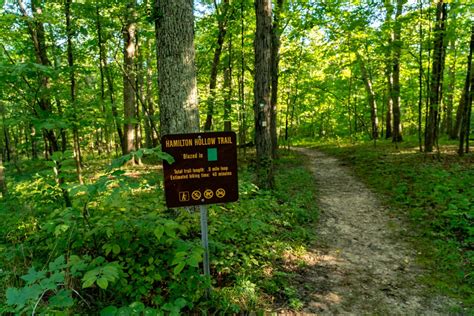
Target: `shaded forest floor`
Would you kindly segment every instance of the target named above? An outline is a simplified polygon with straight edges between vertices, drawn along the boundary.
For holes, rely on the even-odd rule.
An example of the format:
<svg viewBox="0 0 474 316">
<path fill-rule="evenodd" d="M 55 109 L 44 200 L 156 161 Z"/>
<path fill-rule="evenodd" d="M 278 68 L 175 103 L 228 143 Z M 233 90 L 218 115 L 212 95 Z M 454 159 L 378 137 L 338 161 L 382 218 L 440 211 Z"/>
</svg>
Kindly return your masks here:
<svg viewBox="0 0 474 316">
<path fill-rule="evenodd" d="M 405 141 L 398 150 L 389 142 L 374 147 L 370 144 L 319 146 L 318 151 L 304 150 L 300 153 L 282 150 L 275 164 L 276 188 L 270 191 L 260 189 L 253 184 L 254 152 L 240 156 L 239 181 L 240 200 L 236 203 L 209 206 L 209 217 L 212 285 L 213 289 L 210 301 L 205 298 L 206 283 L 201 277 L 199 215 L 191 209 L 168 210 L 164 205 L 161 163 L 152 157 L 143 157 L 144 166 L 109 168 L 110 160 L 90 158 L 85 165 L 85 185 L 76 184 L 73 167 L 66 169 L 66 187 L 71 195 L 73 207 L 65 207 L 51 167 L 46 161 L 21 161 L 19 173 L 11 163 L 6 165 L 9 196 L 0 206 L 0 313 L 46 313 L 65 311 L 70 313 L 91 314 L 106 310 L 112 314 L 139 312 L 188 313 L 199 311 L 234 313 L 249 311 L 300 311 L 313 313 L 400 314 L 472 313 L 472 210 L 474 173 L 472 155 L 460 160 L 452 151 L 443 152 L 440 156 L 419 154 L 411 143 Z M 115 271 L 106 286 L 97 279 L 89 287 L 87 275 L 98 269 Z M 179 266 L 184 254 L 187 259 L 184 266 Z"/>
<path fill-rule="evenodd" d="M 325 314 L 353 313 L 400 314 L 441 314 L 452 313 L 469 314 L 472 310 L 472 205 L 474 194 L 472 184 L 473 177 L 472 155 L 459 159 L 449 146 L 442 147 L 441 155 L 427 155 L 418 153 L 411 143 L 403 143 L 399 149 L 389 143 L 381 143 L 376 149 L 370 144 L 336 146 L 332 145 L 320 146 L 318 151 L 299 148 L 298 151 L 306 155 L 308 168 L 314 173 L 318 190 L 318 205 L 321 215 L 317 230 L 318 240 L 312 250 L 305 255 L 306 266 L 299 271 L 300 279 L 296 280 L 305 298 L 304 311 Z M 331 155 L 322 153 L 321 149 Z"/>
</svg>

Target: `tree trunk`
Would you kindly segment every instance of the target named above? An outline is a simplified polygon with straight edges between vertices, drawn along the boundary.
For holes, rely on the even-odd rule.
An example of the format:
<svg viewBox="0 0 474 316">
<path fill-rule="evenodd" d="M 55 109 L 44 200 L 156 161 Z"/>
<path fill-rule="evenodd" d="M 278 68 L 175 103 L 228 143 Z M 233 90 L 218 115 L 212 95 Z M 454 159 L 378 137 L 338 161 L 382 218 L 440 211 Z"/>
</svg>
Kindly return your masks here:
<svg viewBox="0 0 474 316">
<path fill-rule="evenodd" d="M 401 26 L 400 17 L 402 13 L 403 5 L 406 0 L 397 0 L 397 8 L 396 12 L 394 28 L 393 47 L 393 85 L 392 89 L 393 107 L 393 125 L 392 142 L 402 142 L 401 125 L 400 97 L 400 61 L 402 45 L 401 38 Z"/>
<path fill-rule="evenodd" d="M 367 94 L 368 104 L 371 110 L 371 117 L 372 135 L 372 139 L 376 139 L 379 137 L 378 130 L 378 126 L 377 107 L 375 93 L 374 93 L 372 81 L 366 67 L 365 62 L 357 50 L 356 52 L 359 63 L 361 70 L 362 75 L 362 79 L 364 83 Z"/>
<path fill-rule="evenodd" d="M 123 74 L 124 125 L 124 136 L 122 146 L 122 153 L 125 155 L 136 149 L 135 144 L 136 106 L 135 93 L 136 89 L 135 84 L 136 77 L 135 70 L 136 48 L 136 21 L 137 17 L 135 9 L 136 4 L 136 0 L 130 0 L 127 5 L 126 20 L 126 24 L 123 30 L 124 47 L 123 54 L 124 59 Z"/>
<path fill-rule="evenodd" d="M 453 62 L 450 66 L 448 72 L 448 76 L 449 82 L 447 86 L 446 93 L 446 101 L 444 115 L 443 128 L 443 132 L 450 136 L 452 135 L 453 126 L 453 122 L 452 113 L 454 106 L 454 95 L 456 80 L 456 53 L 455 40 L 451 38 L 450 43 L 450 48 L 454 53 L 454 58 Z"/>
<path fill-rule="evenodd" d="M 2 193 L 2 197 L 5 198 L 7 195 L 7 187 L 4 173 L 3 158 L 3 153 L 0 152 L 0 193 Z"/>
<path fill-rule="evenodd" d="M 385 120 L 386 124 L 385 133 L 385 138 L 387 139 L 392 138 L 392 133 L 393 129 L 392 127 L 393 105 L 393 55 L 394 29 L 392 24 L 393 6 L 390 0 L 385 0 L 384 4 L 386 11 L 386 15 L 384 24 L 387 28 L 388 35 L 387 36 L 387 46 L 385 54 L 385 60 L 386 64 L 385 69 L 385 75 L 387 79 L 387 84 L 386 115 Z"/>
<path fill-rule="evenodd" d="M 271 56 L 271 76 L 272 80 L 271 91 L 271 120 L 270 127 L 272 143 L 272 157 L 276 158 L 277 151 L 278 147 L 277 124 L 277 112 L 278 92 L 279 70 L 279 65 L 280 57 L 279 52 L 281 44 L 280 38 L 281 34 L 281 11 L 283 10 L 284 0 L 277 0 L 276 6 L 274 14 L 274 19 L 272 29 L 271 37 L 272 41 Z"/>
<path fill-rule="evenodd" d="M 123 138 L 123 132 L 119 120 L 117 106 L 115 102 L 114 91 L 114 84 L 113 79 L 108 66 L 105 49 L 105 43 L 102 38 L 102 30 L 101 17 L 99 7 L 96 3 L 96 24 L 98 37 L 99 53 L 100 63 L 103 70 L 106 81 L 107 82 L 108 92 L 111 104 L 111 109 L 114 122 L 119 140 L 120 145 L 122 148 Z"/>
<path fill-rule="evenodd" d="M 155 106 L 153 94 L 152 83 L 152 77 L 153 73 L 151 67 L 147 67 L 146 74 L 146 116 L 148 120 L 149 124 L 151 128 L 151 146 L 155 148 L 158 144 L 159 134 L 156 127 L 154 115 L 155 115 Z M 151 59 L 147 59 L 147 65 L 151 65 Z"/>
<path fill-rule="evenodd" d="M 195 65 L 193 0 L 177 0 L 173 1 L 163 0 L 155 0 L 155 21 L 156 33 L 158 81 L 161 132 L 161 136 L 178 133 L 195 132 L 199 131 L 199 119 Z"/>
<path fill-rule="evenodd" d="M 471 32 L 470 49 L 468 57 L 467 71 L 465 83 L 463 93 L 459 107 L 462 114 L 460 128 L 459 147 L 458 151 L 459 155 L 463 155 L 464 150 L 463 146 L 465 141 L 466 147 L 465 153 L 469 152 L 469 145 L 470 123 L 470 119 L 472 103 L 473 95 L 472 97 L 474 86 L 474 72 L 472 69 L 472 56 L 474 49 L 474 24 L 471 28 Z"/>
<path fill-rule="evenodd" d="M 231 123 L 230 116 L 232 109 L 232 41 L 230 38 L 229 42 L 228 63 L 226 68 L 224 72 L 224 113 L 224 131 L 231 131 Z"/>
<path fill-rule="evenodd" d="M 73 0 L 66 0 L 65 7 L 66 26 L 67 40 L 67 56 L 69 69 L 70 81 L 70 90 L 71 102 L 73 110 L 73 135 L 74 155 L 76 167 L 76 171 L 79 183 L 83 184 L 81 165 L 81 159 L 80 146 L 78 132 L 78 127 L 76 111 L 76 84 L 75 77 L 72 38 L 73 33 L 71 25 L 71 12 L 70 7 Z"/>
<path fill-rule="evenodd" d="M 105 136 L 105 140 L 107 153 L 110 153 L 110 145 L 111 139 L 109 131 L 109 117 L 106 105 L 105 104 L 106 95 L 105 94 L 105 65 L 104 61 L 106 57 L 105 56 L 101 27 L 100 14 L 99 4 L 97 0 L 95 5 L 96 13 L 96 26 L 98 42 L 99 56 L 100 85 L 100 101 L 105 121 L 104 127 Z"/>
<path fill-rule="evenodd" d="M 247 129 L 247 117 L 245 101 L 245 35 L 244 2 L 246 0 L 241 0 L 240 5 L 240 30 L 241 44 L 240 51 L 241 57 L 240 70 L 239 87 L 240 109 L 239 113 L 240 115 L 239 119 L 240 123 L 239 130 L 239 144 L 243 146 L 244 155 L 246 155 Z"/>
<path fill-rule="evenodd" d="M 254 42 L 255 59 L 254 74 L 254 106 L 255 128 L 255 140 L 257 155 L 257 177 L 259 184 L 262 188 L 273 188 L 274 182 L 272 160 L 272 142 L 270 129 L 271 113 L 271 40 L 272 18 L 272 9 L 271 0 L 255 0 L 256 24 L 256 32 Z"/>
<path fill-rule="evenodd" d="M 418 139 L 419 149 L 421 153 L 423 151 L 422 136 L 422 114 L 423 92 L 423 57 L 422 55 L 423 49 L 422 45 L 423 41 L 422 20 L 423 8 L 423 4 L 422 0 L 419 0 L 420 19 L 419 26 L 419 68 L 418 81 L 419 85 L 418 98 Z"/>
<path fill-rule="evenodd" d="M 6 126 L 5 119 L 4 107 L 2 106 L 0 109 L 1 110 L 3 127 L 3 133 L 5 145 L 4 151 L 5 151 L 7 161 L 10 162 L 12 154 L 11 153 L 10 139 L 8 127 Z"/>
<path fill-rule="evenodd" d="M 218 68 L 222 51 L 224 41 L 227 30 L 227 13 L 229 5 L 229 0 L 224 0 L 223 5 L 222 12 L 223 13 L 219 14 L 219 9 L 216 4 L 215 8 L 217 16 L 218 24 L 218 29 L 217 46 L 214 53 L 213 62 L 211 68 L 210 80 L 209 85 L 209 96 L 207 102 L 207 113 L 204 128 L 205 131 L 210 131 L 212 127 L 212 121 L 214 112 L 214 108 L 216 95 L 216 88 Z"/>
<path fill-rule="evenodd" d="M 437 4 L 435 33 L 434 42 L 433 62 L 432 67 L 430 87 L 429 104 L 429 111 L 427 120 L 427 124 L 425 132 L 425 152 L 432 152 L 434 144 L 436 143 L 438 136 L 438 116 L 440 105 L 442 98 L 442 91 L 443 77 L 445 58 L 445 46 L 444 39 L 446 27 L 447 9 L 447 5 L 443 0 L 439 0 Z"/>
</svg>

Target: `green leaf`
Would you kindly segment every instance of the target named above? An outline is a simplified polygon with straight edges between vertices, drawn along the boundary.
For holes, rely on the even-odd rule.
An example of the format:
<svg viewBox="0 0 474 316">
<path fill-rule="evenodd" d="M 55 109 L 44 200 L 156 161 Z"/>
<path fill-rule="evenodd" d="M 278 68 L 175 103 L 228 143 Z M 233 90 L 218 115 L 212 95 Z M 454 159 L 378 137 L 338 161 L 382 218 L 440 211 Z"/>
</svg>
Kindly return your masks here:
<svg viewBox="0 0 474 316">
<path fill-rule="evenodd" d="M 96 269 L 95 269 L 87 272 L 84 276 L 82 280 L 83 280 L 83 286 L 81 287 L 85 288 L 90 287 L 97 279 L 97 278 L 99 271 Z"/>
<path fill-rule="evenodd" d="M 174 269 L 173 270 L 173 274 L 176 276 L 177 275 L 183 270 L 185 266 L 185 262 L 183 260 L 182 262 L 178 263 Z"/>
<path fill-rule="evenodd" d="M 175 300 L 174 305 L 180 309 L 182 309 L 185 305 L 186 307 L 187 302 L 184 298 L 179 298 Z"/>
<path fill-rule="evenodd" d="M 52 274 L 49 279 L 56 283 L 63 283 L 64 281 L 64 271 L 59 271 Z"/>
<path fill-rule="evenodd" d="M 118 277 L 118 268 L 110 264 L 102 268 L 102 272 L 103 276 L 104 277 L 109 281 L 115 281 Z"/>
<path fill-rule="evenodd" d="M 164 227 L 160 225 L 161 226 L 157 226 L 154 231 L 154 234 L 158 240 L 161 239 L 162 236 L 164 232 Z"/>
<path fill-rule="evenodd" d="M 8 288 L 6 291 L 7 304 L 10 305 L 24 306 L 25 302 L 20 292 L 21 291 L 16 288 Z"/>
<path fill-rule="evenodd" d="M 28 270 L 28 274 L 21 276 L 21 279 L 25 280 L 28 283 L 26 284 L 31 284 L 41 279 L 45 278 L 46 274 L 46 272 L 44 271 L 35 271 L 37 270 L 33 267 L 32 267 Z"/>
<path fill-rule="evenodd" d="M 86 279 L 83 283 L 82 288 L 87 288 L 93 285 L 93 284 L 96 280 L 95 278 L 93 279 Z"/>
<path fill-rule="evenodd" d="M 116 170 L 110 175 L 112 175 L 117 177 L 122 175 L 126 173 L 126 171 L 122 170 Z"/>
<path fill-rule="evenodd" d="M 145 305 L 141 302 L 134 302 L 128 306 L 131 308 L 132 308 L 132 312 L 135 314 L 139 315 L 141 313 L 145 310 Z"/>
<path fill-rule="evenodd" d="M 58 151 L 54 152 L 51 156 L 51 159 L 55 161 L 60 161 L 62 158 L 62 152 Z"/>
<path fill-rule="evenodd" d="M 44 290 L 55 290 L 57 289 L 57 285 L 52 279 L 48 278 L 47 279 L 43 279 L 39 284 L 43 291 Z"/>
<path fill-rule="evenodd" d="M 97 280 L 97 282 L 98 286 L 103 289 L 107 289 L 108 285 L 108 280 L 104 277 L 102 277 Z"/>
<path fill-rule="evenodd" d="M 141 150 L 139 150 L 134 153 L 135 157 L 137 157 L 139 159 L 143 157 L 143 151 Z"/>
<path fill-rule="evenodd" d="M 114 306 L 107 306 L 107 307 L 102 309 L 100 312 L 100 316 L 115 316 L 117 314 L 118 308 Z"/>
<path fill-rule="evenodd" d="M 50 297 L 49 301 L 50 307 L 55 307 L 60 308 L 69 307 L 73 306 L 74 302 L 72 298 L 72 294 L 70 290 L 65 290 L 63 289 L 58 292 L 55 296 Z"/>
<path fill-rule="evenodd" d="M 119 245 L 115 244 L 112 246 L 112 252 L 116 255 L 120 253 L 121 249 Z"/>
</svg>

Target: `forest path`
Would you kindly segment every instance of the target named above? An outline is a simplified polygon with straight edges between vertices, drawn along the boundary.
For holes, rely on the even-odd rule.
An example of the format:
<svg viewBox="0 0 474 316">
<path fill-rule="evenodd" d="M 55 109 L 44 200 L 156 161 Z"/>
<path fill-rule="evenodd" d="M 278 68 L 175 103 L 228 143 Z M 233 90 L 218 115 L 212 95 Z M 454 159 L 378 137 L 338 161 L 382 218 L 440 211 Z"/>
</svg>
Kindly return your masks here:
<svg viewBox="0 0 474 316">
<path fill-rule="evenodd" d="M 427 289 L 423 287 L 417 279 L 425 272 L 415 263 L 416 252 L 405 240 L 406 228 L 395 212 L 391 212 L 371 190 L 353 176 L 348 168 L 342 165 L 339 160 L 312 149 L 295 148 L 296 151 L 307 156 L 308 167 L 314 175 L 317 186 L 320 217 L 317 229 L 318 242 L 305 257 L 306 264 L 299 272 L 298 278 L 300 294 L 305 298 L 303 312 L 320 314 L 423 315 L 446 315 L 452 302 L 448 299 L 440 297 L 426 297 Z"/>
</svg>

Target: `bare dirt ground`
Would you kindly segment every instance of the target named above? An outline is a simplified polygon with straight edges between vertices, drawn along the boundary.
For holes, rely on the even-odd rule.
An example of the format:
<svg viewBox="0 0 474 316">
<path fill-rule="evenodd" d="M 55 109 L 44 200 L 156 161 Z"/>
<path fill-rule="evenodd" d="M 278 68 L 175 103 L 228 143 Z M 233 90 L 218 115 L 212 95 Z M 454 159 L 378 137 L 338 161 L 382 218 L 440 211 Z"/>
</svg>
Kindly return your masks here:
<svg viewBox="0 0 474 316">
<path fill-rule="evenodd" d="M 455 302 L 443 297 L 435 297 L 418 280 L 425 272 L 415 263 L 416 251 L 405 241 L 407 232 L 402 222 L 395 213 L 382 204 L 377 196 L 351 174 L 350 170 L 344 166 L 336 159 L 314 150 L 298 148 L 294 149 L 308 157 L 308 167 L 314 174 L 319 194 L 318 200 L 320 213 L 320 220 L 317 228 L 318 242 L 303 258 L 305 263 L 302 268 L 298 268 L 298 288 L 305 298 L 303 312 L 308 314 L 399 315 L 445 315 L 450 313 Z"/>
</svg>

